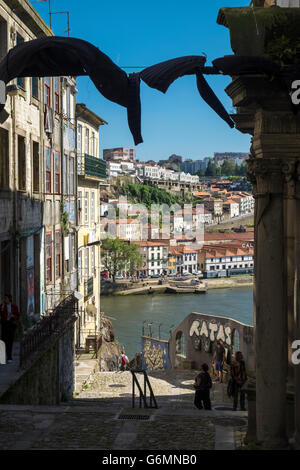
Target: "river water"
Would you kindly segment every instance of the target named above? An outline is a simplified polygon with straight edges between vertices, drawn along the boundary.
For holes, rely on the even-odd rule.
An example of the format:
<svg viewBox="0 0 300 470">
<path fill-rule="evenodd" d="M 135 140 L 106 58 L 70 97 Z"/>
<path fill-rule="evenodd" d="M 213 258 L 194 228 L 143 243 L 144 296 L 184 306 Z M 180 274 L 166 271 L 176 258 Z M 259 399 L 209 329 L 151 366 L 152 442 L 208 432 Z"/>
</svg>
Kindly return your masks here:
<svg viewBox="0 0 300 470">
<path fill-rule="evenodd" d="M 193 312 L 229 317 L 253 326 L 253 288 L 240 288 L 212 289 L 205 294 L 177 295 L 168 294 L 146 295 L 111 296 L 101 296 L 101 309 L 112 321 L 116 338 L 125 347 L 127 355 L 131 358 L 141 350 L 141 336 L 144 321 L 145 333 L 151 328 L 152 336 L 158 337 L 158 324 L 161 323 L 160 332 L 160 338 L 168 340 L 170 330 L 178 326 L 185 317 Z M 153 323 L 149 328 L 148 323 Z"/>
</svg>

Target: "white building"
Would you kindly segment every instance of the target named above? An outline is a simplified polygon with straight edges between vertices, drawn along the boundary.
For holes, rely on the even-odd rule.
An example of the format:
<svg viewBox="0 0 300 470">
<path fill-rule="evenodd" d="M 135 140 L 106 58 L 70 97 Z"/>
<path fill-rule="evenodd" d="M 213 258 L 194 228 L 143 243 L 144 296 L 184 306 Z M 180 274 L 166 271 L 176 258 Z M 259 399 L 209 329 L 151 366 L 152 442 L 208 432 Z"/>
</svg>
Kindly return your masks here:
<svg viewBox="0 0 300 470">
<path fill-rule="evenodd" d="M 198 267 L 203 271 L 217 271 L 229 269 L 244 268 L 253 268 L 254 258 L 254 248 L 251 246 L 247 247 L 218 245 L 218 246 L 206 245 L 199 251 L 198 258 Z"/>
</svg>

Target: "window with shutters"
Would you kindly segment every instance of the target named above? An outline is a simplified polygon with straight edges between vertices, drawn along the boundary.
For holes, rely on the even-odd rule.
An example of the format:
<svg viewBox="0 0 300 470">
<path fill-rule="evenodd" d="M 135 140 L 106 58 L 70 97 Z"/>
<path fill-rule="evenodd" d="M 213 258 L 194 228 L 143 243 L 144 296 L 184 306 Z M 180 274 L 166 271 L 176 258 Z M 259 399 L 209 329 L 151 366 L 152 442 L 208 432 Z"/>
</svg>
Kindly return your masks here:
<svg viewBox="0 0 300 470">
<path fill-rule="evenodd" d="M 51 78 L 49 77 L 45 77 L 44 80 L 44 103 L 50 107 L 51 105 Z"/>
<path fill-rule="evenodd" d="M 25 190 L 26 188 L 26 161 L 25 142 L 25 138 L 21 136 L 18 136 L 18 189 L 21 190 Z"/>
<path fill-rule="evenodd" d="M 45 165 L 46 185 L 46 190 L 45 192 L 49 194 L 51 193 L 52 183 L 52 165 L 51 152 L 50 148 L 45 147 Z"/>
<path fill-rule="evenodd" d="M 54 189 L 56 194 L 60 194 L 61 190 L 61 157 L 59 152 L 55 151 L 54 154 Z"/>
<path fill-rule="evenodd" d="M 40 185 L 39 181 L 40 177 L 39 152 L 39 143 L 34 141 L 33 140 L 32 147 L 32 160 L 33 180 L 33 191 L 38 193 L 40 189 Z"/>
<path fill-rule="evenodd" d="M 56 231 L 55 234 L 55 276 L 57 280 L 61 275 L 61 233 L 60 231 Z"/>
<path fill-rule="evenodd" d="M 0 189 L 7 189 L 9 186 L 9 136 L 8 131 L 2 128 L 0 128 Z"/>
<path fill-rule="evenodd" d="M 52 234 L 53 233 L 49 232 L 47 233 L 46 234 L 45 244 L 46 264 L 46 282 L 49 283 L 52 281 Z"/>
</svg>

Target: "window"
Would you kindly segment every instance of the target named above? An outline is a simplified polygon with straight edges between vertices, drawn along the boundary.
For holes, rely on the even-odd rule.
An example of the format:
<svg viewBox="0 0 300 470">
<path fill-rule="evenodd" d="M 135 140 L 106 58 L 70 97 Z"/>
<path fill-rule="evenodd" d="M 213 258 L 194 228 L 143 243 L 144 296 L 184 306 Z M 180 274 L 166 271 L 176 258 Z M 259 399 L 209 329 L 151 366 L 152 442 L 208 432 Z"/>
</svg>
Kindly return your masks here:
<svg viewBox="0 0 300 470">
<path fill-rule="evenodd" d="M 92 191 L 91 196 L 91 207 L 90 211 L 91 213 L 90 215 L 91 219 L 91 223 L 94 223 L 95 221 L 95 193 L 96 192 Z"/>
<path fill-rule="evenodd" d="M 46 257 L 46 282 L 48 283 L 52 281 L 52 236 L 51 231 L 50 233 L 46 233 L 45 247 Z"/>
<path fill-rule="evenodd" d="M 71 271 L 75 269 L 76 268 L 75 259 L 75 235 L 76 234 L 72 233 L 70 235 L 70 269 Z"/>
<path fill-rule="evenodd" d="M 89 276 L 89 249 L 87 246 L 85 249 L 85 278 L 88 278 Z"/>
<path fill-rule="evenodd" d="M 38 142 L 33 141 L 32 154 L 32 158 L 33 178 L 33 191 L 35 192 L 39 192 L 39 144 Z"/>
<path fill-rule="evenodd" d="M 73 93 L 71 91 L 70 94 L 70 124 L 74 125 L 75 123 L 75 97 Z"/>
<path fill-rule="evenodd" d="M 82 250 L 79 250 L 78 255 L 78 275 L 79 285 L 82 281 Z"/>
<path fill-rule="evenodd" d="M 21 190 L 25 190 L 26 188 L 26 163 L 25 142 L 25 138 L 21 136 L 18 136 L 18 189 Z"/>
<path fill-rule="evenodd" d="M 93 246 L 92 249 L 91 257 L 91 261 L 92 275 L 95 276 L 95 246 Z"/>
<path fill-rule="evenodd" d="M 86 127 L 85 143 L 85 153 L 88 154 L 89 154 L 89 129 L 87 128 Z"/>
<path fill-rule="evenodd" d="M 77 133 L 77 152 L 78 154 L 82 154 L 82 125 L 80 124 L 78 124 Z"/>
<path fill-rule="evenodd" d="M 2 128 L 0 128 L 0 187 L 1 189 L 5 189 L 9 187 L 9 153 L 8 140 L 9 136 L 8 131 Z"/>
<path fill-rule="evenodd" d="M 81 225 L 82 223 L 82 193 L 80 190 L 78 193 L 78 197 L 77 199 L 78 203 L 77 208 L 78 206 L 78 224 Z"/>
<path fill-rule="evenodd" d="M 31 80 L 31 84 L 32 84 L 31 88 L 31 92 L 32 96 L 33 97 L 37 99 L 39 98 L 39 81 L 38 77 L 32 77 Z"/>
<path fill-rule="evenodd" d="M 61 275 L 61 235 L 60 231 L 56 231 L 55 234 L 55 278 L 58 279 Z"/>
<path fill-rule="evenodd" d="M 44 80 L 44 103 L 50 107 L 51 105 L 51 81 L 50 77 L 45 77 Z"/>
<path fill-rule="evenodd" d="M 92 148 L 92 156 L 95 156 L 95 134 L 96 133 L 92 132 L 91 142 Z"/>
<path fill-rule="evenodd" d="M 23 77 L 18 77 L 17 80 L 17 85 L 23 89 L 25 88 L 25 78 Z M 17 35 L 16 44 L 17 46 L 23 43 L 24 43 L 24 38 L 18 34 Z"/>
<path fill-rule="evenodd" d="M 88 224 L 89 219 L 89 215 L 88 210 L 89 212 L 89 193 L 87 192 L 85 192 L 84 209 L 84 220 L 85 224 Z"/>
<path fill-rule="evenodd" d="M 54 153 L 54 190 L 56 194 L 60 194 L 60 184 L 61 166 L 61 160 L 60 153 L 56 151 Z"/>
<path fill-rule="evenodd" d="M 66 154 L 64 154 L 63 161 L 63 188 L 64 194 L 68 194 L 68 158 Z"/>
<path fill-rule="evenodd" d="M 46 178 L 46 193 L 51 193 L 51 183 L 52 177 L 51 158 L 51 152 L 49 148 L 45 148 L 45 160 Z"/>
<path fill-rule="evenodd" d="M 3 19 L 0 16 L 0 61 L 7 53 L 7 22 Z"/>
<path fill-rule="evenodd" d="M 177 355 L 181 355 L 184 356 L 186 355 L 185 350 L 185 341 L 184 334 L 180 331 L 178 332 L 177 332 L 175 340 L 175 351 Z"/>
<path fill-rule="evenodd" d="M 54 108 L 56 113 L 59 113 L 60 111 L 60 77 L 54 77 Z"/>
<path fill-rule="evenodd" d="M 74 193 L 74 159 L 75 158 L 71 157 L 69 159 L 69 194 L 73 195 Z"/>
</svg>

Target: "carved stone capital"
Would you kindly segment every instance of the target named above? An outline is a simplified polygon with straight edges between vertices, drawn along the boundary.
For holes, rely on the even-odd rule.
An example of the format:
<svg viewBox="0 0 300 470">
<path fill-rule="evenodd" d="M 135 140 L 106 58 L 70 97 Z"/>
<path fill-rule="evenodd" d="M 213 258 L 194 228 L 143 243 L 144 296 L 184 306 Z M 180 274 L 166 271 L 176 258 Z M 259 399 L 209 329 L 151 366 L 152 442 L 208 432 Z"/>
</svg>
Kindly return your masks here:
<svg viewBox="0 0 300 470">
<path fill-rule="evenodd" d="M 268 194 L 279 194 L 283 192 L 283 184 L 282 161 L 279 159 L 251 158 L 247 160 L 248 169 L 247 174 L 248 178 L 254 186 L 254 197 L 264 196 Z"/>
<path fill-rule="evenodd" d="M 285 198 L 292 199 L 295 197 L 296 177 L 296 170 L 297 162 L 295 161 L 286 161 L 288 162 L 283 162 L 282 166 L 282 170 L 285 180 L 286 185 L 285 188 L 285 192 L 284 194 Z"/>
</svg>

